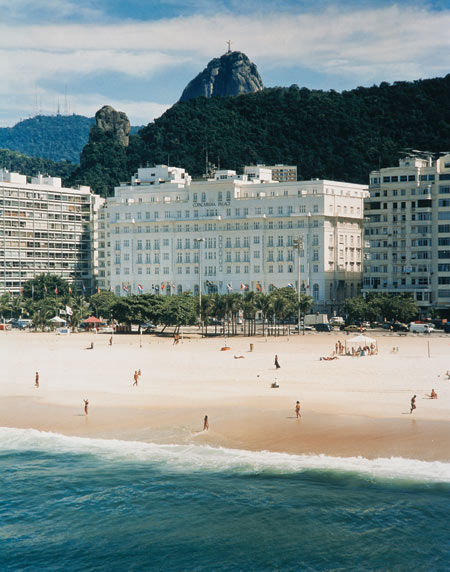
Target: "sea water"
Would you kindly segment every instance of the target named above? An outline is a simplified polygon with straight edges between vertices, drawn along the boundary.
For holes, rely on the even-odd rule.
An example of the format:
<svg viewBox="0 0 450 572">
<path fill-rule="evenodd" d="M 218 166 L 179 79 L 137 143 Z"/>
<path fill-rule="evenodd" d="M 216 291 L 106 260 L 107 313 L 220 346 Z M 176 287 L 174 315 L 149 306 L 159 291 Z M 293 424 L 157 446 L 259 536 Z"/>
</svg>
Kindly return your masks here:
<svg viewBox="0 0 450 572">
<path fill-rule="evenodd" d="M 251 452 L 194 445 L 159 445 L 147 443 L 77 438 L 29 430 L 0 428 L 0 571 L 243 571 L 450 571 L 450 463 L 398 459 L 337 458 L 324 456 L 298 456 L 264 452 Z"/>
</svg>

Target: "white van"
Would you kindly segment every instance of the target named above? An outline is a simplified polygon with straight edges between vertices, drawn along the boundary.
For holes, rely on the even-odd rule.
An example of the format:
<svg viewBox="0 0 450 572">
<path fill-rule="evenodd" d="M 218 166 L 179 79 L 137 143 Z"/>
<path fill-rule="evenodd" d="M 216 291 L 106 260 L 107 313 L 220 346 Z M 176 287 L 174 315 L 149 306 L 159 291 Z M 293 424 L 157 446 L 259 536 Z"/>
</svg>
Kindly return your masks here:
<svg viewBox="0 0 450 572">
<path fill-rule="evenodd" d="M 429 324 L 423 323 L 417 323 L 413 322 L 409 324 L 409 328 L 410 332 L 415 333 L 430 333 L 432 329 Z"/>
</svg>

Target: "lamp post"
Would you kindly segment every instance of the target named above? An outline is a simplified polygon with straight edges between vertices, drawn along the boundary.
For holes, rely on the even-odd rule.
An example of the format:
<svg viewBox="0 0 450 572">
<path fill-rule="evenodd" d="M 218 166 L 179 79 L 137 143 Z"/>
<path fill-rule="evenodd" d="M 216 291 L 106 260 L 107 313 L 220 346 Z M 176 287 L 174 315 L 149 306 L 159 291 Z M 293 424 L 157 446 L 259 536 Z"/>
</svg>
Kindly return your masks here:
<svg viewBox="0 0 450 572">
<path fill-rule="evenodd" d="M 131 293 L 133 296 L 134 290 L 134 239 L 135 227 L 136 223 L 135 219 L 132 219 L 131 223 L 132 223 L 131 229 L 132 227 L 131 248 L 131 272 L 132 278 L 131 289 Z"/>
<path fill-rule="evenodd" d="M 303 241 L 300 237 L 293 239 L 293 247 L 297 249 L 297 294 L 298 308 L 297 319 L 298 333 L 300 336 L 300 331 L 301 313 L 300 309 L 301 297 L 300 273 L 300 253 L 303 248 Z M 303 323 L 303 335 L 305 334 L 304 325 Z"/>
<path fill-rule="evenodd" d="M 193 239 L 198 243 L 199 251 L 199 321 L 201 328 L 202 333 L 203 335 L 202 313 L 201 305 L 202 303 L 202 258 L 201 253 L 202 255 L 201 243 L 205 241 L 205 238 L 202 237 L 200 238 Z"/>
</svg>

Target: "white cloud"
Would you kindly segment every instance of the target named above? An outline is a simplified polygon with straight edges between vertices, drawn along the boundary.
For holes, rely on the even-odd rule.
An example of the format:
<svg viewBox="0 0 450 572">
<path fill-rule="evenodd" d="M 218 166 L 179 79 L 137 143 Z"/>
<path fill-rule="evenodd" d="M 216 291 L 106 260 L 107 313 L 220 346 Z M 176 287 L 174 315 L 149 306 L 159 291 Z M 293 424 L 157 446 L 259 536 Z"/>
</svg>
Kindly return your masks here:
<svg viewBox="0 0 450 572">
<path fill-rule="evenodd" d="M 78 78 L 97 73 L 101 76 L 109 73 L 122 74 L 137 81 L 150 78 L 157 83 L 159 73 L 171 69 L 176 73 L 183 65 L 200 71 L 211 58 L 226 52 L 226 39 L 233 39 L 232 49 L 243 51 L 257 64 L 264 81 L 264 71 L 294 67 L 310 69 L 316 74 L 348 79 L 349 86 L 398 79 L 412 79 L 447 74 L 450 68 L 450 10 L 435 11 L 408 6 L 365 9 L 341 9 L 337 6 L 320 11 L 303 13 L 267 12 L 253 16 L 220 15 L 209 17 L 199 15 L 154 21 L 82 25 L 73 24 L 23 25 L 0 24 L 0 56 L 2 63 L 0 90 L 0 104 L 4 116 L 8 108 L 16 106 L 17 101 L 11 103 L 12 94 L 30 98 L 36 89 L 43 90 L 43 85 L 60 83 L 60 93 L 64 92 L 64 84 L 72 77 Z M 75 7 L 71 0 L 45 0 L 46 8 L 68 13 Z M 104 99 L 115 96 L 114 91 L 98 85 L 95 91 Z M 177 92 L 166 96 L 166 100 L 176 101 L 185 85 L 180 85 Z M 129 93 L 126 98 L 130 105 L 133 97 Z M 143 106 L 143 101 L 137 101 L 136 108 Z M 20 0 L 23 9 L 28 2 Z M 7 4 L 0 0 L 0 8 Z M 124 107 L 119 99 L 118 108 Z"/>
</svg>

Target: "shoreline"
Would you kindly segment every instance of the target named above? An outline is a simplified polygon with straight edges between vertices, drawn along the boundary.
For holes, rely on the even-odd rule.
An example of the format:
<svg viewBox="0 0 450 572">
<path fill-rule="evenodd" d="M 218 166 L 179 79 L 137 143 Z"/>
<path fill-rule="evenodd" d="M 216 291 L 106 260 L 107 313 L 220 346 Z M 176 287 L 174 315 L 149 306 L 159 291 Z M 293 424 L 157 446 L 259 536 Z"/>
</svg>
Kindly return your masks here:
<svg viewBox="0 0 450 572">
<path fill-rule="evenodd" d="M 149 442 L 160 444 L 192 444 L 252 451 L 268 451 L 280 453 L 375 458 L 399 457 L 429 461 L 450 461 L 450 381 L 443 377 L 450 361 L 448 338 L 378 336 L 379 355 L 359 358 L 343 357 L 333 361 L 320 361 L 320 357 L 331 353 L 341 334 L 318 334 L 280 339 L 230 338 L 231 351 L 221 352 L 222 339 L 187 340 L 174 347 L 171 339 L 145 336 L 141 347 L 137 336 L 115 335 L 113 347 L 108 347 L 109 336 L 78 334 L 62 337 L 51 334 L 8 332 L 0 336 L 0 358 L 4 367 L 0 382 L 0 426 L 45 431 L 71 436 Z M 133 370 L 143 368 L 138 388 L 132 386 Z M 409 401 L 417 393 L 417 410 L 409 415 Z M 301 401 L 302 419 L 296 419 L 294 409 L 297 398 Z M 210 431 L 202 432 L 204 414 L 209 416 Z M 40 389 L 34 388 L 34 371 L 40 372 Z M 89 416 L 84 416 L 83 398 L 89 398 Z M 433 387 L 440 399 L 431 401 L 427 396 Z M 279 354 L 281 369 L 275 370 L 272 359 Z M 94 351 L 84 351 L 93 338 L 95 344 Z M 279 380 L 279 389 L 271 389 L 274 378 Z M 392 345 L 399 346 L 399 353 L 391 353 Z M 245 359 L 234 359 L 234 355 L 243 355 Z"/>
<path fill-rule="evenodd" d="M 310 411 L 304 412 L 302 418 L 296 420 L 294 412 L 267 411 L 262 414 L 247 410 L 220 411 L 210 410 L 210 431 L 202 431 L 202 411 L 195 408 L 184 413 L 180 421 L 179 413 L 165 409 L 98 407 L 86 417 L 83 413 L 67 406 L 41 404 L 32 398 L 12 397 L 4 401 L 0 407 L 1 427 L 31 429 L 74 437 L 142 442 L 163 445 L 207 445 L 212 447 L 261 452 L 270 452 L 297 455 L 324 455 L 332 457 L 359 457 L 370 459 L 396 457 L 425 461 L 450 462 L 450 440 L 448 436 L 449 422 L 443 421 L 417 420 L 409 417 L 404 422 L 397 419 L 377 419 L 360 416 L 323 414 Z M 25 419 L 23 414 L 17 419 L 19 405 L 31 419 Z"/>
</svg>

